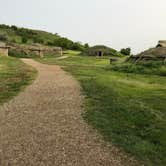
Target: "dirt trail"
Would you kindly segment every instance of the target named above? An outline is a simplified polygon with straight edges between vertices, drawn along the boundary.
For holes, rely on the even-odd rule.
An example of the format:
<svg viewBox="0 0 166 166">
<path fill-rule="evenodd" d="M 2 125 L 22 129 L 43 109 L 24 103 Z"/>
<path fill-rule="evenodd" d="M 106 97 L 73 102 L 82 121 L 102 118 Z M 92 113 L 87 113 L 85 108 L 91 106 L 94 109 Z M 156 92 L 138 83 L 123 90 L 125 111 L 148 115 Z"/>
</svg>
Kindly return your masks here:
<svg viewBox="0 0 166 166">
<path fill-rule="evenodd" d="M 104 144 L 97 134 L 86 125 L 81 116 L 82 111 L 81 106 L 81 101 L 80 88 L 78 82 L 74 80 L 71 76 L 65 73 L 60 67 L 41 64 L 30 59 L 23 59 L 24 62 L 36 68 L 39 73 L 37 78 L 32 85 L 28 87 L 16 97 L 14 99 L 0 107 L 0 165 L 5 166 L 84 166 L 106 166 L 135 165 L 136 163 L 125 155 L 117 150 L 114 146 Z"/>
</svg>

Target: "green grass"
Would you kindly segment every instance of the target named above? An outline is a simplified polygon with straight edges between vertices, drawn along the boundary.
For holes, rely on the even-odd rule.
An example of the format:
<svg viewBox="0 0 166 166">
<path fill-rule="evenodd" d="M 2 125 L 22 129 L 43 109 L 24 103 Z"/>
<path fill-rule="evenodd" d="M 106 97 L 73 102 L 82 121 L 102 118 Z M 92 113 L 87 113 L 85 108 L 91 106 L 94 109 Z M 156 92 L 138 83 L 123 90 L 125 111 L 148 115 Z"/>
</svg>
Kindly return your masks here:
<svg viewBox="0 0 166 166">
<path fill-rule="evenodd" d="M 109 65 L 109 61 L 108 57 L 102 58 L 96 58 L 88 56 L 79 56 L 79 52 L 75 52 L 75 53 L 74 55 L 72 51 L 72 54 L 68 53 L 65 55 L 69 56 L 68 58 L 59 60 L 56 58 L 54 58 L 46 56 L 42 58 L 41 59 L 37 58 L 36 59 L 41 62 L 51 64 L 58 64 L 64 66 L 64 65 L 67 66 L 80 66 L 80 65 L 85 67 L 88 66 L 95 66 L 93 67 L 97 66 L 102 67 L 103 65 L 103 68 L 106 64 Z"/>
<path fill-rule="evenodd" d="M 106 140 L 111 142 L 122 148 L 127 152 L 135 156 L 135 157 L 146 165 L 162 166 L 166 165 L 166 101 L 166 78 L 155 75 L 147 75 L 131 73 L 117 72 L 111 70 L 109 66 L 109 60 L 105 58 L 104 59 L 92 57 L 80 56 L 79 55 L 75 56 L 71 55 L 68 59 L 58 60 L 55 58 L 46 58 L 40 59 L 41 62 L 51 64 L 57 64 L 62 65 L 65 70 L 73 74 L 80 82 L 82 86 L 82 92 L 85 97 L 84 104 L 85 112 L 83 115 L 85 120 L 102 134 Z"/>
<path fill-rule="evenodd" d="M 132 73 L 143 74 L 153 75 L 166 76 L 166 63 L 162 61 L 147 61 L 146 63 L 146 61 L 133 64 L 134 63 L 124 63 L 124 61 L 120 62 L 122 63 L 115 64 L 111 66 L 108 67 L 108 69 L 120 72 Z"/>
<path fill-rule="evenodd" d="M 81 53 L 80 51 L 67 50 L 66 50 L 62 52 L 64 53 L 62 54 L 67 55 L 71 55 L 69 56 L 73 55 L 77 55 Z"/>
<path fill-rule="evenodd" d="M 36 71 L 32 68 L 31 67 L 26 65 L 20 60 L 15 58 L 7 57 L 0 56 L 0 104 L 1 104 L 7 101 L 18 94 L 24 87 L 30 84 L 35 77 L 36 75 Z"/>
</svg>

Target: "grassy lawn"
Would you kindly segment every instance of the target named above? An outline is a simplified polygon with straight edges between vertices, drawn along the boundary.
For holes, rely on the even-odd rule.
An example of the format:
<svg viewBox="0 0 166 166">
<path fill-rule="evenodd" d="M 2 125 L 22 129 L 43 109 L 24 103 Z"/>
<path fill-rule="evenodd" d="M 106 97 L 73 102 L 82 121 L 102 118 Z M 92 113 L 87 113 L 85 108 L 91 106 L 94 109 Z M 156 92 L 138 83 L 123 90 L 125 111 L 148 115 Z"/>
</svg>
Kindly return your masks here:
<svg viewBox="0 0 166 166">
<path fill-rule="evenodd" d="M 106 63 L 108 66 L 109 62 L 109 59 L 107 57 L 103 58 L 95 58 L 87 56 L 79 56 L 79 53 L 81 52 L 77 52 L 73 53 L 74 52 L 73 50 L 71 55 L 70 53 L 72 51 L 66 52 L 64 53 L 65 57 L 67 54 L 68 58 L 59 60 L 58 61 L 57 57 L 45 57 L 40 59 L 36 59 L 39 61 L 43 63 L 52 64 L 58 64 L 64 66 L 80 66 L 80 65 L 84 67 L 89 67 L 87 66 L 96 67 L 105 67 Z"/>
<path fill-rule="evenodd" d="M 84 116 L 85 120 L 102 134 L 106 140 L 111 142 L 123 148 L 126 152 L 130 153 L 147 165 L 161 166 L 166 165 L 166 101 L 166 78 L 155 75 L 147 75 L 112 71 L 108 66 L 110 61 L 106 58 L 99 58 L 75 55 L 73 54 L 66 59 L 58 60 L 55 58 L 49 58 L 37 59 L 44 63 L 62 65 L 65 70 L 73 74 L 80 82 L 82 86 L 82 91 L 85 96 L 84 106 L 85 110 Z"/>
<path fill-rule="evenodd" d="M 2 57 L 1 55 L 0 60 L 0 104 L 1 104 L 7 101 L 20 92 L 26 85 L 30 84 L 35 77 L 36 75 L 36 71 L 32 68 L 24 64 L 21 60 L 14 58 L 6 57 Z"/>
</svg>

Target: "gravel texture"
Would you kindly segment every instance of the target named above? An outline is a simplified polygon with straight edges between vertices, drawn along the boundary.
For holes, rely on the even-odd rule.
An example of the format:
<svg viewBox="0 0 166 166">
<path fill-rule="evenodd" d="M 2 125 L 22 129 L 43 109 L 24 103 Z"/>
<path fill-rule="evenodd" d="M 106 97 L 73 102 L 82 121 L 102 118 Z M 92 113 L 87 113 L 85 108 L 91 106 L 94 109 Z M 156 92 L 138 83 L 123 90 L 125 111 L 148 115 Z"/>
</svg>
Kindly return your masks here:
<svg viewBox="0 0 166 166">
<path fill-rule="evenodd" d="M 36 80 L 28 87 L 16 97 L 4 105 L 0 106 L 0 165 L 5 166 L 122 166 L 137 165 L 133 159 L 113 146 L 105 144 L 97 133 L 88 126 L 87 126 L 81 116 L 82 110 L 81 105 L 82 98 L 80 94 L 80 87 L 77 81 L 73 77 L 66 73 L 58 66 L 45 65 L 30 59 L 23 59 L 24 62 L 36 68 L 39 72 Z"/>
</svg>

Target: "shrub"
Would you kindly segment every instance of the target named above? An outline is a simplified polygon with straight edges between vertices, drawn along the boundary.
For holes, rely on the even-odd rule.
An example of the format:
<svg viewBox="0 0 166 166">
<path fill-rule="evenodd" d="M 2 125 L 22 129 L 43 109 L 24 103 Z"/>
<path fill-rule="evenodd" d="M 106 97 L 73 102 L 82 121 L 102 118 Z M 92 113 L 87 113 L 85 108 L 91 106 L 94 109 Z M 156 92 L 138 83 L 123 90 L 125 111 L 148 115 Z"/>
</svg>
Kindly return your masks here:
<svg viewBox="0 0 166 166">
<path fill-rule="evenodd" d="M 33 38 L 34 43 L 42 43 L 40 44 L 44 43 L 44 40 L 40 38 L 36 37 Z"/>
<path fill-rule="evenodd" d="M 11 29 L 12 29 L 16 31 L 17 30 L 18 30 L 17 26 L 13 25 L 12 24 Z"/>
<path fill-rule="evenodd" d="M 28 39 L 26 37 L 22 37 L 22 43 L 27 43 Z"/>
<path fill-rule="evenodd" d="M 48 40 L 46 44 L 49 46 L 54 46 L 55 45 L 54 42 L 49 41 Z"/>
<path fill-rule="evenodd" d="M 87 43 L 84 45 L 85 49 L 91 48 L 90 47 L 88 43 Z"/>
<path fill-rule="evenodd" d="M 12 39 L 11 42 L 13 43 L 17 43 L 16 39 Z"/>
<path fill-rule="evenodd" d="M 4 24 L 0 24 L 0 28 L 5 29 L 9 29 L 11 27 L 9 26 Z"/>
<path fill-rule="evenodd" d="M 131 53 L 131 48 L 124 48 L 122 49 L 121 49 L 120 53 L 124 55 L 130 55 Z"/>
<path fill-rule="evenodd" d="M 5 34 L 0 34 L 0 41 L 7 41 L 8 39 L 7 35 Z"/>
</svg>

